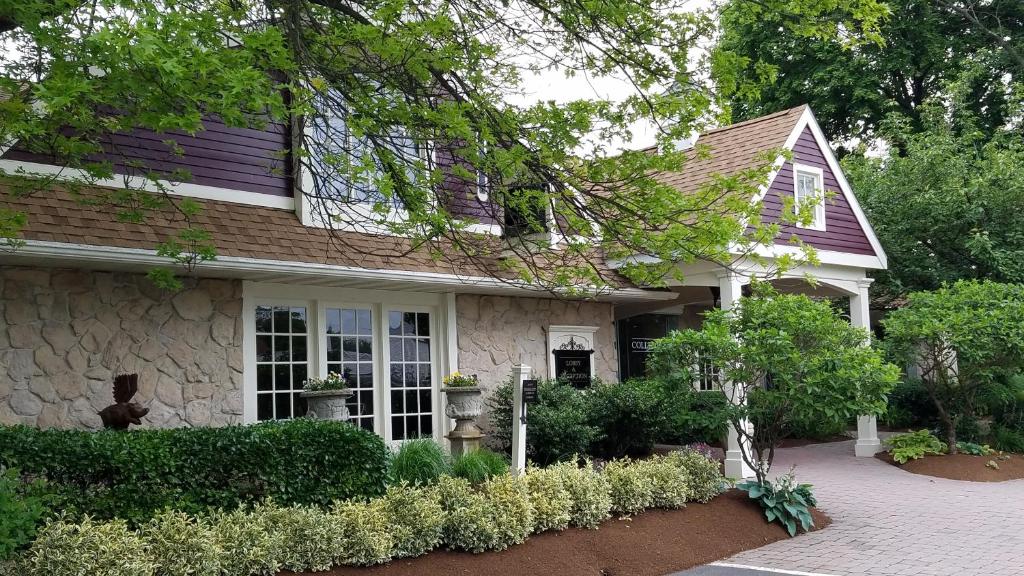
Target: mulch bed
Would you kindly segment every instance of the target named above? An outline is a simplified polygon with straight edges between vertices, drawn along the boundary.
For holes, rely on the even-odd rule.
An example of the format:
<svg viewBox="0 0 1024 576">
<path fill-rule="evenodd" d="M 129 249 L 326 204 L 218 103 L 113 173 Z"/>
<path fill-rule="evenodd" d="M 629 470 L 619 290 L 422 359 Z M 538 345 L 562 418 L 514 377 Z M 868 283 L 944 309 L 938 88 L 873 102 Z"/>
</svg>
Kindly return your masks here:
<svg viewBox="0 0 1024 576">
<path fill-rule="evenodd" d="M 915 460 L 911 460 L 902 465 L 896 463 L 888 453 L 876 453 L 876 458 L 913 473 L 956 480 L 983 482 L 997 482 L 1024 478 L 1024 456 L 1009 453 L 1009 459 L 1003 460 L 996 456 L 977 456 L 965 454 L 945 455 L 931 455 Z M 992 459 L 996 462 L 1000 469 L 995 469 L 985 466 Z"/>
<path fill-rule="evenodd" d="M 400 560 L 381 566 L 369 568 L 340 567 L 322 574 L 337 576 L 407 576 L 468 575 L 507 576 L 527 574 L 534 576 L 658 576 L 719 560 L 740 552 L 788 538 L 786 530 L 777 524 L 768 524 L 760 508 L 742 492 L 731 490 L 707 504 L 692 504 L 678 511 L 653 510 L 627 520 L 612 519 L 606 522 L 597 530 L 571 529 L 532 536 L 526 543 L 500 552 L 473 554 L 440 550 L 414 559 Z M 826 527 L 832 520 L 816 509 L 813 513 L 817 530 Z"/>
</svg>

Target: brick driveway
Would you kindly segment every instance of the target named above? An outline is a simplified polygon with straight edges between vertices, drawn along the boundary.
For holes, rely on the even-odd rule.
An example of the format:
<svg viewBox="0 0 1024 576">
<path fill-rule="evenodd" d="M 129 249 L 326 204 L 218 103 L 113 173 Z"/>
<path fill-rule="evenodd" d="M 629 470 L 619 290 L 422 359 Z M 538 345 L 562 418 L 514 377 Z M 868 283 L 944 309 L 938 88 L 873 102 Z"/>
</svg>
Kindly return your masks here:
<svg viewBox="0 0 1024 576">
<path fill-rule="evenodd" d="M 778 569 L 838 575 L 1016 576 L 1024 574 L 1024 480 L 990 483 L 961 482 L 908 473 L 873 458 L 854 458 L 852 441 L 781 450 L 772 469 L 778 473 L 797 465 L 797 480 L 814 483 L 821 508 L 834 519 L 830 528 L 739 554 L 722 562 Z"/>
</svg>

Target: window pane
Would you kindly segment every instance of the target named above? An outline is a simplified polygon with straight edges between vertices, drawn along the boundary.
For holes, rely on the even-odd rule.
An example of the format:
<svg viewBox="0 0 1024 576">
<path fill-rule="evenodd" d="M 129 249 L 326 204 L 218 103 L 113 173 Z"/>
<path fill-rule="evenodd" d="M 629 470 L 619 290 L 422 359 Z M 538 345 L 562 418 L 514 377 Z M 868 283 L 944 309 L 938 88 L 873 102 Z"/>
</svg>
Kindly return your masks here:
<svg viewBox="0 0 1024 576">
<path fill-rule="evenodd" d="M 370 337 L 358 338 L 358 359 L 361 361 L 368 361 L 372 360 L 372 340 Z"/>
<path fill-rule="evenodd" d="M 431 395 L 431 390 L 424 390 L 420 389 L 419 392 L 419 405 L 422 412 L 427 412 L 432 410 Z"/>
<path fill-rule="evenodd" d="M 275 307 L 273 314 L 273 331 L 276 333 L 288 333 L 290 329 L 289 308 Z"/>
<path fill-rule="evenodd" d="M 409 390 L 407 389 L 404 396 L 405 400 L 405 412 L 410 413 L 416 413 L 420 411 L 417 400 L 418 394 L 415 389 Z"/>
<path fill-rule="evenodd" d="M 353 337 L 343 337 L 343 360 L 348 361 L 352 361 L 356 360 L 357 353 L 356 348 L 356 339 Z"/>
<path fill-rule="evenodd" d="M 419 373 L 418 386 L 423 387 L 430 387 L 432 379 L 431 376 L 431 364 L 420 364 L 418 372 Z"/>
<path fill-rule="evenodd" d="M 326 334 L 339 334 L 341 331 L 341 310 L 334 308 L 328 308 L 326 311 Z"/>
<path fill-rule="evenodd" d="M 390 381 L 391 387 L 400 388 L 404 386 L 403 374 L 403 370 L 401 365 L 395 365 L 393 364 L 390 368 Z"/>
<path fill-rule="evenodd" d="M 307 341 L 306 336 L 292 336 L 292 361 L 306 361 L 307 355 L 306 345 Z"/>
<path fill-rule="evenodd" d="M 417 316 L 417 332 L 419 336 L 430 336 L 429 319 L 429 314 L 425 313 L 418 313 Z"/>
<path fill-rule="evenodd" d="M 287 362 L 290 358 L 290 338 L 287 336 L 274 336 L 274 361 L 281 362 Z"/>
<path fill-rule="evenodd" d="M 389 334 L 394 335 L 400 335 L 402 326 L 402 312 L 392 311 L 389 314 Z"/>
<path fill-rule="evenodd" d="M 401 414 L 405 412 L 404 408 L 403 397 L 403 392 L 400 390 L 391 390 L 391 409 L 393 413 Z"/>
<path fill-rule="evenodd" d="M 273 387 L 273 377 L 272 366 L 268 364 L 264 364 L 260 365 L 257 365 L 256 369 L 257 381 L 257 390 L 271 390 Z"/>
<path fill-rule="evenodd" d="M 301 307 L 291 308 L 291 333 L 306 333 L 306 309 Z"/>
<path fill-rule="evenodd" d="M 411 338 L 403 339 L 404 349 L 404 360 L 407 362 L 412 361 L 416 361 L 417 357 L 416 352 L 416 341 Z"/>
<path fill-rule="evenodd" d="M 358 380 L 360 387 L 364 387 L 367 388 L 372 387 L 373 381 L 373 365 L 368 363 L 359 364 L 359 373 Z"/>
<path fill-rule="evenodd" d="M 257 420 L 268 420 L 273 419 L 273 394 L 266 393 L 268 394 L 257 394 Z"/>
<path fill-rule="evenodd" d="M 416 335 L 416 313 L 405 313 L 403 316 L 403 335 Z"/>
<path fill-rule="evenodd" d="M 417 379 L 416 368 L 416 364 L 407 364 L 404 369 L 405 377 L 405 387 L 412 387 L 416 386 Z"/>
<path fill-rule="evenodd" d="M 368 335 L 372 334 L 372 323 L 370 310 L 365 309 L 357 310 L 357 333 L 361 335 Z"/>
<path fill-rule="evenodd" d="M 403 354 L 403 339 L 401 338 L 391 337 L 389 341 L 390 358 L 391 362 L 402 362 L 405 358 Z"/>
<path fill-rule="evenodd" d="M 417 359 L 421 362 L 430 361 L 430 343 L 429 339 L 422 338 L 415 341 L 418 351 L 417 355 Z"/>
<path fill-rule="evenodd" d="M 307 403 L 306 399 L 301 397 L 299 393 L 295 393 L 293 396 L 294 417 L 301 417 L 306 415 L 307 409 Z"/>
<path fill-rule="evenodd" d="M 291 403 L 292 395 L 288 393 L 274 393 L 275 401 L 275 419 L 287 419 L 292 417 Z"/>
<path fill-rule="evenodd" d="M 272 311 L 270 307 L 258 306 L 255 313 L 256 321 L 256 326 L 255 328 L 257 333 L 268 333 L 272 331 Z"/>
<path fill-rule="evenodd" d="M 433 434 L 432 421 L 432 415 L 421 415 L 420 418 L 420 432 L 422 436 L 427 437 L 431 436 Z"/>
<path fill-rule="evenodd" d="M 356 334 L 356 315 L 355 310 L 349 309 L 345 309 L 341 311 L 342 321 L 342 333 L 348 335 Z"/>
<path fill-rule="evenodd" d="M 272 336 L 266 335 L 264 336 L 256 336 L 256 358 L 258 362 L 267 362 L 272 361 L 273 357 L 272 348 Z"/>
<path fill-rule="evenodd" d="M 337 362 L 341 360 L 341 338 L 334 336 L 327 336 L 327 360 L 330 362 Z"/>
<path fill-rule="evenodd" d="M 292 366 L 292 383 L 294 389 L 301 389 L 304 387 L 304 383 L 308 377 L 306 364 L 296 364 Z"/>
<path fill-rule="evenodd" d="M 291 390 L 290 379 L 290 368 L 288 364 L 278 364 L 274 366 L 275 376 L 274 377 L 276 390 Z"/>
<path fill-rule="evenodd" d="M 406 439 L 405 429 L 404 422 L 404 418 L 400 416 L 392 417 L 392 436 L 394 440 L 402 440 Z"/>
</svg>

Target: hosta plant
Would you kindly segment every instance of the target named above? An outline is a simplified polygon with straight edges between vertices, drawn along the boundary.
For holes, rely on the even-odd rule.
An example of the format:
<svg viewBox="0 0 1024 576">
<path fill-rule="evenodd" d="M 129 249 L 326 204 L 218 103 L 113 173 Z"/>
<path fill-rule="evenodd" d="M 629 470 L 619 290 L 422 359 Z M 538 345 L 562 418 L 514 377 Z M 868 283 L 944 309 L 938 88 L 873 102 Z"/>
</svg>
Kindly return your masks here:
<svg viewBox="0 0 1024 576">
<path fill-rule="evenodd" d="M 996 453 L 996 450 L 992 449 L 988 444 L 983 445 L 971 442 L 960 441 L 956 444 L 958 452 L 976 456 L 988 456 Z"/>
<path fill-rule="evenodd" d="M 897 463 L 903 464 L 912 459 L 919 459 L 929 454 L 943 454 L 948 450 L 948 445 L 940 440 L 927 430 L 921 430 L 916 432 L 895 435 L 886 440 L 890 447 L 889 453 Z"/>
<path fill-rule="evenodd" d="M 798 526 L 806 532 L 815 525 L 810 510 L 817 503 L 810 484 L 798 484 L 795 479 L 795 475 L 792 470 L 787 474 L 779 477 L 773 482 L 767 480 L 763 482 L 749 481 L 738 484 L 737 488 L 746 491 L 751 499 L 757 500 L 763 509 L 769 522 L 778 522 L 786 528 L 791 537 L 796 535 Z"/>
</svg>

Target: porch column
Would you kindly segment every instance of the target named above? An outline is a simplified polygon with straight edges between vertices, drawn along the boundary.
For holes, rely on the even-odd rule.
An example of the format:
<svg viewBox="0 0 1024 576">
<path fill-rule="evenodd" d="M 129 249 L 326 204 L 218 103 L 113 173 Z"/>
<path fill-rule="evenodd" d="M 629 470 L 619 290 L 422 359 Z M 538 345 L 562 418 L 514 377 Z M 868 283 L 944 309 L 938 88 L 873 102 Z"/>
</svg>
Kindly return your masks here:
<svg viewBox="0 0 1024 576">
<path fill-rule="evenodd" d="M 857 430 L 858 434 L 855 449 L 855 455 L 859 457 L 871 457 L 881 450 L 881 445 L 877 432 L 877 417 L 873 415 L 863 415 L 858 417 Z M 871 278 L 858 281 L 858 292 L 850 297 L 850 316 L 852 325 L 870 331 L 869 292 L 869 287 L 872 282 Z"/>
<path fill-rule="evenodd" d="M 744 452 L 750 453 L 748 443 L 733 426 L 729 426 L 727 433 L 727 446 L 724 470 L 726 477 L 738 479 L 753 477 L 754 471 L 743 458 Z M 719 277 L 720 297 L 720 306 L 722 310 L 731 310 L 742 295 L 743 278 L 737 274 L 731 272 Z M 735 387 L 729 382 L 722 382 L 723 391 L 732 404 L 742 404 L 746 403 L 745 390 Z M 750 430 L 751 423 L 745 420 L 741 424 L 745 430 Z"/>
</svg>

